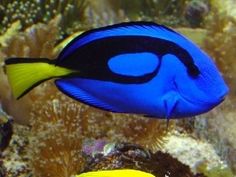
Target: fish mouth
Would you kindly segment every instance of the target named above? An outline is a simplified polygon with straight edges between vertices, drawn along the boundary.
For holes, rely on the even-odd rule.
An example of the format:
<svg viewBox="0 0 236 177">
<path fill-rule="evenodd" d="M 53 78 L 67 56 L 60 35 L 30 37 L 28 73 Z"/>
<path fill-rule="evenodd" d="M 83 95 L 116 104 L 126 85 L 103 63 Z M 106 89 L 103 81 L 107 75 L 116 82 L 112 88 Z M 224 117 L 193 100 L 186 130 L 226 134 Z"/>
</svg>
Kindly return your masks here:
<svg viewBox="0 0 236 177">
<path fill-rule="evenodd" d="M 176 83 L 175 81 L 175 86 L 177 91 L 182 99 L 187 102 L 191 104 L 196 106 L 197 105 L 208 105 L 206 106 L 212 105 L 212 107 L 213 107 L 219 104 L 225 100 L 226 96 L 227 95 L 229 91 L 227 90 L 221 93 L 220 96 L 215 99 L 213 100 L 215 101 L 206 101 L 196 100 L 190 99 L 181 92 Z"/>
<path fill-rule="evenodd" d="M 227 95 L 227 91 L 225 94 L 220 97 L 218 104 L 223 103 L 221 102 L 225 101 Z"/>
</svg>

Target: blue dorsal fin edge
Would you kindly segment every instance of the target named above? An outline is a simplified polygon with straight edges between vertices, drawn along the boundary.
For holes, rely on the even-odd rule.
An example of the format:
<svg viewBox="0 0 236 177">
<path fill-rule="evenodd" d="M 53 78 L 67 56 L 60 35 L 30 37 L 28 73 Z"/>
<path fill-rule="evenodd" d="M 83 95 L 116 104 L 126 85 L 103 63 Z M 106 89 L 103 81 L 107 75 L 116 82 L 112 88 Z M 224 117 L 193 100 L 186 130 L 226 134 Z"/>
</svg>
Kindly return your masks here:
<svg viewBox="0 0 236 177">
<path fill-rule="evenodd" d="M 181 37 L 184 37 L 177 32 L 163 25 L 158 24 L 153 22 L 145 21 L 138 21 L 136 22 L 125 22 L 111 25 L 103 27 L 93 29 L 86 31 L 73 39 L 63 50 L 60 54 L 58 58 L 59 61 L 64 59 L 71 53 L 78 48 L 94 40 L 97 40 L 106 37 L 118 36 L 127 35 L 139 35 L 148 36 L 152 36 L 151 34 L 153 32 L 158 29 L 162 29 L 163 31 L 161 32 L 166 32 L 173 33 Z M 151 32 L 144 35 L 145 31 L 145 29 L 146 31 L 155 30 Z M 154 34 L 153 37 L 159 37 L 162 35 L 158 34 Z"/>
</svg>

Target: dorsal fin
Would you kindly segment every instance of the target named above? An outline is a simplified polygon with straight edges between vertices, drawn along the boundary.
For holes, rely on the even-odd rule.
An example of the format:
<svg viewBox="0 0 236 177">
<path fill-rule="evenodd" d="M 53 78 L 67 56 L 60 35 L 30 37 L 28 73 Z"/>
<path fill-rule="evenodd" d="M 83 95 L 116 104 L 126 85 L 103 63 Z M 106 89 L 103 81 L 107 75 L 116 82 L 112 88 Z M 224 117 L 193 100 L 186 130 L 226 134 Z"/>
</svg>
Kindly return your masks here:
<svg viewBox="0 0 236 177">
<path fill-rule="evenodd" d="M 141 22 L 127 22 L 108 26 L 90 30 L 83 33 L 71 41 L 64 49 L 60 54 L 58 58 L 60 60 L 64 60 L 67 56 L 80 47 L 93 41 L 104 38 L 118 36 L 145 36 L 163 39 L 166 40 L 173 42 L 184 48 L 188 48 L 189 44 L 193 44 L 183 36 L 180 34 L 167 27 L 151 22 L 145 22 L 139 21 Z"/>
</svg>

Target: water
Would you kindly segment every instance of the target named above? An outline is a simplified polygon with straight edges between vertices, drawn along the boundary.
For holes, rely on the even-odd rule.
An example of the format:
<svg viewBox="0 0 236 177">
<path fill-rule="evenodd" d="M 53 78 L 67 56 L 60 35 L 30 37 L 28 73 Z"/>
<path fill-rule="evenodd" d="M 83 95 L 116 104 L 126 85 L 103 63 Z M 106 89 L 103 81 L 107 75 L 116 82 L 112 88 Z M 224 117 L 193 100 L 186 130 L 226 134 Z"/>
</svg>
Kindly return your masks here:
<svg viewBox="0 0 236 177">
<path fill-rule="evenodd" d="M 19 177 L 17 176 L 69 177 L 86 171 L 119 168 L 133 168 L 153 173 L 157 176 L 181 176 L 203 174 L 208 177 L 231 176 L 236 172 L 236 127 L 234 119 L 236 115 L 235 108 L 235 85 L 236 27 L 235 0 L 218 1 L 212 0 L 142 0 L 138 1 L 126 0 L 71 0 L 63 1 L 59 0 L 37 1 L 13 0 L 9 1 L 3 0 L 0 4 L 0 62 L 2 67 L 0 71 L 0 102 L 2 106 L 1 112 L 5 114 L 1 122 L 1 143 L 11 140 L 8 146 L 2 150 L 2 155 L 0 161 L 0 176 Z M 89 29 L 126 21 L 136 21 L 138 20 L 146 20 L 166 25 L 186 35 L 203 48 L 215 61 L 230 88 L 230 94 L 222 104 L 208 113 L 188 119 L 171 120 L 167 130 L 165 120 L 150 119 L 135 115 L 116 114 L 95 109 L 71 99 L 57 90 L 52 81 L 47 81 L 34 89 L 20 100 L 16 100 L 12 97 L 7 78 L 4 72 L 4 60 L 9 57 L 55 58 L 66 44 L 77 35 Z M 14 132 L 12 136 L 3 136 L 5 131 L 3 128 L 8 117 L 5 112 L 13 118 L 14 122 L 12 124 Z M 153 170 L 153 164 L 156 156 L 173 166 L 172 172 L 161 163 Z M 84 152 L 91 152 L 85 156 Z M 145 160 L 146 165 L 142 165 Z"/>
</svg>

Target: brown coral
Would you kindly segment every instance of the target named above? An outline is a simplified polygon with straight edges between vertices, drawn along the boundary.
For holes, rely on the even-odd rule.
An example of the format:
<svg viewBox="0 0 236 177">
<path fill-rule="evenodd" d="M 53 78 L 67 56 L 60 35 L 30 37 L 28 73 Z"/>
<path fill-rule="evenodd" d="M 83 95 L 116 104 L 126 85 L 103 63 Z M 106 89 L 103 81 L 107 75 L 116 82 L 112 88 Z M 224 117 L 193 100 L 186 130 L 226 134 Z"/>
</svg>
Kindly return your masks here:
<svg viewBox="0 0 236 177">
<path fill-rule="evenodd" d="M 60 93 L 55 92 L 55 94 L 53 94 L 46 100 L 44 99 L 40 99 L 36 101 L 33 107 L 31 123 L 32 129 L 32 136 L 30 139 L 31 153 L 33 170 L 35 175 L 41 177 L 52 177 L 56 176 L 65 177 L 69 177 L 79 171 L 83 170 L 83 159 L 81 155 L 82 143 L 83 136 L 80 127 L 81 122 L 80 115 L 80 109 L 83 109 L 79 104 L 65 96 Z M 48 91 L 52 93 L 53 88 L 49 86 Z"/>
<path fill-rule="evenodd" d="M 166 121 L 159 122 L 158 120 L 143 118 L 136 116 L 120 114 L 114 114 L 86 106 L 69 98 L 61 93 L 58 92 L 51 82 L 47 82 L 41 89 L 42 93 L 40 97 L 35 97 L 33 107 L 31 123 L 32 131 L 31 149 L 32 153 L 31 156 L 34 170 L 36 174 L 41 174 L 38 176 L 51 176 L 56 175 L 59 169 L 61 175 L 67 173 L 71 175 L 82 170 L 83 168 L 83 159 L 81 156 L 82 145 L 86 140 L 97 139 L 104 139 L 109 142 L 118 141 L 132 142 L 143 146 L 144 147 L 149 147 L 155 152 L 161 145 L 166 134 Z M 65 163 L 62 167 L 61 163 Z M 53 170 L 57 168 L 57 172 Z M 66 160 L 63 158 L 67 156 Z"/>
<path fill-rule="evenodd" d="M 53 49 L 58 37 L 58 24 L 62 17 L 58 16 L 47 24 L 40 24 L 34 25 L 26 30 L 25 32 L 22 32 L 7 41 L 7 46 L 1 49 L 0 54 L 0 58 L 17 57 L 23 57 L 40 58 L 38 57 L 54 58 L 57 54 L 54 53 Z M 13 116 L 16 121 L 22 123 L 27 123 L 30 117 L 29 113 L 31 108 L 32 100 L 32 95 L 28 95 L 21 99 L 16 101 L 12 96 L 6 77 L 2 70 L 0 70 L 1 77 L 0 98 L 4 108 L 9 114 Z"/>
<path fill-rule="evenodd" d="M 236 68 L 235 62 L 236 50 L 235 46 L 236 36 L 236 18 L 229 15 L 229 14 L 224 6 L 229 1 L 212 1 L 212 11 L 209 17 L 207 25 L 208 34 L 203 47 L 215 60 L 228 84 L 230 88 L 229 96 L 225 102 L 221 106 L 207 114 L 204 117 L 208 118 L 204 128 L 207 132 L 201 130 L 200 133 L 205 135 L 214 145 L 223 159 L 227 161 L 236 172 L 236 166 L 235 164 L 236 160 L 232 158 L 236 151 L 236 145 L 234 136 L 235 132 L 233 127 L 235 127 L 235 115 L 236 87 L 236 74 L 235 76 Z M 220 4 L 222 3 L 222 5 L 217 5 Z M 198 122 L 202 122 L 198 120 Z"/>
<path fill-rule="evenodd" d="M 230 85 L 233 90 L 235 90 L 235 73 L 236 69 L 235 62 L 236 50 L 235 46 L 236 36 L 236 19 L 229 16 L 227 14 L 224 10 L 222 12 L 215 7 L 212 11 L 211 15 L 209 16 L 209 20 L 207 28 L 208 28 L 208 35 L 207 33 L 208 38 L 206 38 L 204 46 L 203 46 L 206 51 L 214 58 L 217 64 L 220 68 L 226 79 Z"/>
<path fill-rule="evenodd" d="M 116 119 L 117 125 L 115 126 L 119 127 L 120 130 L 116 130 L 116 134 L 121 136 L 123 141 L 141 145 L 146 148 L 150 149 L 154 152 L 160 149 L 161 149 L 162 145 L 165 141 L 165 137 L 166 137 L 168 132 L 169 132 L 173 129 L 174 125 L 175 124 L 171 121 L 168 127 L 167 126 L 167 121 L 158 119 L 150 118 L 134 115 L 116 114 L 118 115 L 114 115 L 114 122 Z M 118 136 L 117 139 L 119 139 Z"/>
<path fill-rule="evenodd" d="M 128 142 L 141 145 L 154 151 L 154 152 L 160 149 L 165 140 L 164 139 L 167 135 L 167 133 L 171 131 L 175 124 L 171 122 L 167 129 L 167 124 L 166 120 L 153 119 L 140 116 L 136 115 L 126 114 L 116 114 L 99 110 L 88 106 L 82 114 L 83 124 L 83 133 L 87 138 L 96 139 L 105 139 L 111 142 Z"/>
<path fill-rule="evenodd" d="M 150 150 L 146 149 L 134 144 L 124 143 L 118 143 L 111 152 L 106 155 L 99 155 L 94 157 L 86 167 L 84 171 L 95 171 L 99 170 L 118 169 L 123 169 L 125 168 L 141 170 L 146 172 L 151 173 L 157 177 L 194 177 L 193 173 L 191 172 L 189 167 L 183 164 L 176 159 L 172 157 L 169 154 L 158 151 L 156 153 L 152 153 Z"/>
<path fill-rule="evenodd" d="M 53 49 L 56 42 L 58 38 L 58 24 L 60 23 L 61 17 L 60 15 L 51 20 L 48 24 L 39 24 L 41 23 L 31 26 L 32 27 L 26 29 L 25 32 L 22 32 L 17 35 L 9 40 L 7 47 L 6 47 L 2 49 L 2 53 L 4 53 L 5 57 L 26 57 L 45 58 L 43 57 L 50 58 L 54 58 L 55 54 L 53 53 Z"/>
</svg>

